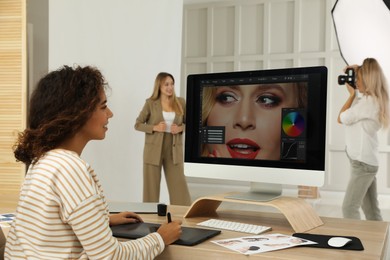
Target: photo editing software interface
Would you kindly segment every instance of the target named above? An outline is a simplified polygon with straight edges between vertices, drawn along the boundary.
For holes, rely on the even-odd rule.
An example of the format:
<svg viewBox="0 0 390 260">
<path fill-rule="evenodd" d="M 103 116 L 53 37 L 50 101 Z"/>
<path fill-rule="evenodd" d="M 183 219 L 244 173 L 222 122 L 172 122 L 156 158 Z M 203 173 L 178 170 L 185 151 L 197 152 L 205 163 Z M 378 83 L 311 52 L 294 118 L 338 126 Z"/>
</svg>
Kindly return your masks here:
<svg viewBox="0 0 390 260">
<path fill-rule="evenodd" d="M 198 121 L 200 133 L 199 144 L 202 157 L 214 157 L 238 159 L 265 160 L 273 160 L 291 162 L 306 162 L 307 146 L 306 132 L 307 126 L 307 103 L 309 74 L 292 75 L 255 76 L 250 77 L 223 79 L 206 79 L 200 81 L 202 115 Z"/>
</svg>

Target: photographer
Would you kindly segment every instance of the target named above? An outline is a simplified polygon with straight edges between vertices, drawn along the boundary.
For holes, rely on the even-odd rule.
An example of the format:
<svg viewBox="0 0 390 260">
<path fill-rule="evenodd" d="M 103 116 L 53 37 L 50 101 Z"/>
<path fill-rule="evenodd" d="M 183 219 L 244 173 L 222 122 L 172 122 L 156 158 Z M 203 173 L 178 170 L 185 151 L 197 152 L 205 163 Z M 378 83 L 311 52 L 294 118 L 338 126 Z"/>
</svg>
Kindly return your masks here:
<svg viewBox="0 0 390 260">
<path fill-rule="evenodd" d="M 346 152 L 350 161 L 351 169 L 351 175 L 345 195 L 342 208 L 344 218 L 360 219 L 359 210 L 361 206 L 367 220 L 382 220 L 381 213 L 378 205 L 377 194 L 376 174 L 378 170 L 378 144 L 377 133 L 381 127 L 386 128 L 389 123 L 388 100 L 388 92 L 385 78 L 379 63 L 373 58 L 366 58 L 361 66 L 354 65 L 348 66 L 345 70 L 352 68 L 356 77 L 355 84 L 346 82 L 346 86 L 349 93 L 349 97 L 341 109 L 338 118 L 338 122 L 345 125 L 346 135 Z M 360 97 L 357 96 L 356 90 L 361 93 Z"/>
</svg>

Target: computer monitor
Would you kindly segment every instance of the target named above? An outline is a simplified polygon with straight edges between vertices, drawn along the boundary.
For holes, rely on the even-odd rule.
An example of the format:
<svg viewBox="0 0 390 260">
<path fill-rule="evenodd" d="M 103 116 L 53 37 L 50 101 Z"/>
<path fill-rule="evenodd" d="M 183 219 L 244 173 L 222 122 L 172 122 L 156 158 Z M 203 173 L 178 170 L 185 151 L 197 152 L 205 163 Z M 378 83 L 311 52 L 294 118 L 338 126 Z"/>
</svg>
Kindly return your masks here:
<svg viewBox="0 0 390 260">
<path fill-rule="evenodd" d="M 185 151 L 185 176 L 227 180 L 246 181 L 252 183 L 249 192 L 237 195 L 236 199 L 267 201 L 281 194 L 283 184 L 311 186 L 322 186 L 324 182 L 325 166 L 327 84 L 327 68 L 323 66 L 217 73 L 194 74 L 187 76 Z"/>
</svg>

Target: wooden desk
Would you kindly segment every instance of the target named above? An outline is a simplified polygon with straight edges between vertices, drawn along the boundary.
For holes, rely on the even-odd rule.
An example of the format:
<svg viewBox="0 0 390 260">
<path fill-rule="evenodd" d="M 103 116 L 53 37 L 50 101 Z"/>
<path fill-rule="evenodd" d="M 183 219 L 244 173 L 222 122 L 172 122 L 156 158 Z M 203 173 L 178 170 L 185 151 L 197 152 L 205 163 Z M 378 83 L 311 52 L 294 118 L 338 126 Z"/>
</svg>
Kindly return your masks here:
<svg viewBox="0 0 390 260">
<path fill-rule="evenodd" d="M 365 249 L 364 251 L 351 251 L 347 250 L 301 247 L 297 247 L 247 256 L 230 250 L 206 241 L 198 245 L 191 247 L 172 245 L 168 246 L 161 255 L 155 259 L 221 259 L 225 260 L 234 259 L 262 259 L 336 259 L 362 259 L 366 260 L 371 259 L 385 259 L 389 222 L 367 221 L 353 220 L 336 218 L 320 217 L 325 224 L 307 232 L 315 234 L 354 236 L 360 238 Z M 255 212 L 251 211 L 223 210 L 218 210 L 218 216 L 223 219 L 270 226 L 273 228 L 272 233 L 279 233 L 291 235 L 294 231 L 288 221 L 282 214 L 276 213 Z M 188 207 L 180 206 L 169 206 L 168 209 L 171 213 L 173 219 L 181 219 L 183 222 L 183 226 L 194 226 L 199 222 L 208 219 L 204 217 L 188 218 L 182 218 L 188 209 Z M 249 234 L 225 231 L 219 235 L 209 240 L 215 240 L 246 236 Z M 152 222 L 161 223 L 167 220 L 165 217 L 160 217 L 154 214 L 145 214 L 141 215 L 145 222 Z"/>
<path fill-rule="evenodd" d="M 367 221 L 353 220 L 337 218 L 320 217 L 325 224 L 307 232 L 309 233 L 329 235 L 352 236 L 358 237 L 362 241 L 365 251 L 351 251 L 335 249 L 329 249 L 302 247 L 297 247 L 247 256 L 230 250 L 206 241 L 198 245 L 191 247 L 172 245 L 168 246 L 161 255 L 155 259 L 168 259 L 172 260 L 181 259 L 191 260 L 206 259 L 218 260 L 243 259 L 248 260 L 248 256 L 251 259 L 311 259 L 351 259 L 353 260 L 386 259 L 386 249 L 388 236 L 389 222 Z M 272 233 L 279 233 L 291 235 L 294 231 L 287 219 L 281 213 L 272 213 L 248 211 L 226 210 L 218 210 L 218 216 L 223 219 L 270 226 L 273 228 Z M 168 206 L 168 209 L 171 213 L 173 219 L 181 219 L 184 226 L 194 226 L 199 222 L 208 219 L 204 217 L 188 218 L 183 218 L 189 207 L 179 206 Z M 160 217 L 155 214 L 140 214 L 145 222 L 162 223 L 166 221 L 166 217 Z M 246 236 L 249 234 L 225 231 L 219 235 L 209 240 L 215 240 Z"/>
</svg>

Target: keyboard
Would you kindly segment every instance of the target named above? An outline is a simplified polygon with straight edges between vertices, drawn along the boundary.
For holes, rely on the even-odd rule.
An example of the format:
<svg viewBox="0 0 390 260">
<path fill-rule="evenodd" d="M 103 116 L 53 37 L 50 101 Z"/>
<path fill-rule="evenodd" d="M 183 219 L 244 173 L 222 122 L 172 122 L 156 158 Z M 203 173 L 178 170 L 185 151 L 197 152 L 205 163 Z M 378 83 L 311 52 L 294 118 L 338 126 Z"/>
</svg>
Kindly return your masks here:
<svg viewBox="0 0 390 260">
<path fill-rule="evenodd" d="M 243 223 L 230 221 L 215 219 L 210 219 L 205 221 L 204 221 L 197 224 L 197 225 L 210 228 L 221 229 L 246 233 L 255 234 L 260 234 L 264 232 L 268 231 L 272 229 L 271 227 L 258 225 Z"/>
</svg>

